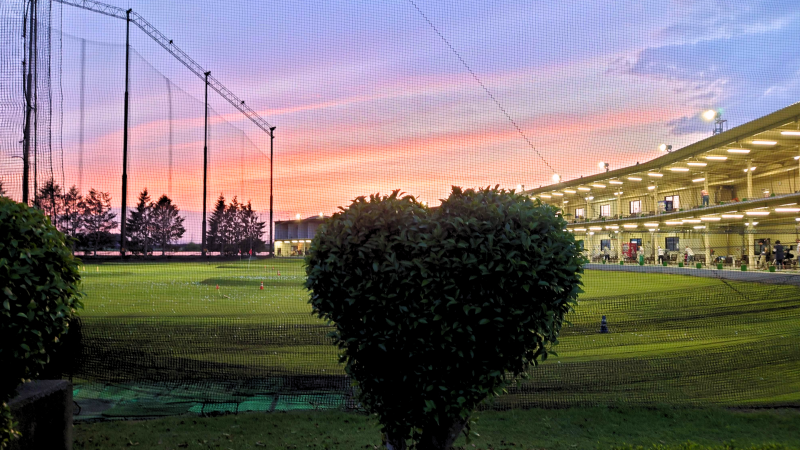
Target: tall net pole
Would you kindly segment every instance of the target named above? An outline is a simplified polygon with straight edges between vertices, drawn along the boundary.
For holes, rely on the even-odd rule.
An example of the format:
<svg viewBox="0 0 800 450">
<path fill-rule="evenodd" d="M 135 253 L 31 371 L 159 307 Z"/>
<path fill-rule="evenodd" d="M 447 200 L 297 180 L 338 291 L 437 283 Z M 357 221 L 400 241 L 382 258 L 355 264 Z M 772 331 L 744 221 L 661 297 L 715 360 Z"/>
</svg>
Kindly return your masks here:
<svg viewBox="0 0 800 450">
<path fill-rule="evenodd" d="M 131 9 L 126 11 L 126 50 L 125 73 L 124 115 L 123 142 L 123 157 L 122 180 L 121 207 L 120 228 L 121 226 L 120 249 L 120 255 L 125 257 L 126 233 L 126 221 L 127 215 L 126 211 L 127 189 L 127 159 L 128 137 L 129 96 L 128 88 L 129 86 L 129 53 L 130 45 L 129 38 Z"/>
<path fill-rule="evenodd" d="M 274 251 L 273 228 L 274 223 L 273 218 L 273 183 L 274 139 L 274 131 L 277 127 L 269 127 L 270 143 L 270 211 L 269 234 L 269 243 L 268 248 L 270 257 L 274 257 Z"/>
<path fill-rule="evenodd" d="M 207 223 L 206 219 L 207 209 L 207 174 L 208 152 L 208 146 L 207 142 L 208 136 L 208 78 L 210 74 L 210 71 L 205 73 L 205 94 L 204 117 L 204 142 L 203 165 L 203 187 L 202 210 L 202 225 L 201 252 L 202 256 L 206 256 L 207 252 Z"/>
<path fill-rule="evenodd" d="M 23 151 L 22 202 L 28 205 L 29 199 L 29 184 L 30 156 L 31 134 L 31 115 L 33 111 L 32 98 L 32 93 L 35 88 L 33 83 L 34 53 L 34 46 L 37 38 L 34 33 L 36 18 L 36 0 L 31 0 L 30 3 L 28 36 L 28 55 L 26 81 L 25 82 L 26 87 L 25 91 L 26 113 L 23 138 Z"/>
</svg>

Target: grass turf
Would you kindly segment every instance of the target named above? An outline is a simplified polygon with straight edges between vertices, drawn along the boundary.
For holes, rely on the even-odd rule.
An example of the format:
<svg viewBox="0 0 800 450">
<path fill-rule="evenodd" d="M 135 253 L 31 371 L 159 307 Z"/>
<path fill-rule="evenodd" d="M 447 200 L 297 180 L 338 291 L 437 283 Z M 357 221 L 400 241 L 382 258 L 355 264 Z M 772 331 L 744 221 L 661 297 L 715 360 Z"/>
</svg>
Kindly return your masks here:
<svg viewBox="0 0 800 450">
<path fill-rule="evenodd" d="M 666 274 L 587 271 L 584 276 L 585 290 L 557 349 L 559 356 L 553 357 L 532 372 L 534 379 L 512 388 L 493 407 L 594 405 L 616 403 L 728 404 L 732 405 L 795 404 L 800 402 L 800 338 L 798 288 Z M 82 266 L 85 300 L 86 333 L 96 332 L 94 349 L 109 348 L 108 352 L 95 355 L 95 371 L 119 372 L 121 381 L 130 374 L 120 368 L 126 361 L 134 363 L 130 375 L 146 366 L 150 372 L 137 374 L 148 379 L 191 377 L 195 366 L 233 379 L 278 374 L 343 375 L 334 347 L 327 342 L 325 324 L 310 315 L 302 261 L 277 259 L 216 263 L 111 263 Z M 611 333 L 598 334 L 602 314 L 607 317 Z M 184 372 L 165 375 L 164 369 L 178 363 Z"/>
<path fill-rule="evenodd" d="M 766 410 L 751 412 L 732 411 L 720 408 L 595 408 L 587 408 L 514 410 L 505 412 L 489 411 L 481 413 L 473 430 L 478 434 L 469 445 L 462 436 L 456 443 L 457 449 L 602 449 L 643 447 L 668 449 L 743 448 L 783 449 L 800 448 L 800 412 L 793 410 Z M 108 422 L 75 425 L 75 449 L 118 449 L 134 447 L 156 449 L 201 448 L 246 449 L 260 448 L 269 449 L 306 448 L 329 449 L 380 449 L 381 437 L 374 420 L 364 415 L 334 411 L 230 415 L 211 418 L 177 417 L 147 421 Z"/>
</svg>

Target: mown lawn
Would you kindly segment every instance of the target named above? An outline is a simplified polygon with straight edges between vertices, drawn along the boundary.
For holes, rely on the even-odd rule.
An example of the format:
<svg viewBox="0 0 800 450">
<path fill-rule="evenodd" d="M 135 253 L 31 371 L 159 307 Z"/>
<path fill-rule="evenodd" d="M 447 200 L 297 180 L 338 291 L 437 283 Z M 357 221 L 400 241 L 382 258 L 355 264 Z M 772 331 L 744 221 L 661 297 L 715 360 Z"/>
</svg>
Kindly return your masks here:
<svg viewBox="0 0 800 450">
<path fill-rule="evenodd" d="M 481 413 L 473 430 L 478 433 L 468 445 L 462 436 L 455 444 L 458 449 L 508 450 L 527 449 L 608 449 L 641 446 L 648 448 L 754 448 L 773 449 L 800 448 L 800 413 L 796 410 L 764 410 L 749 412 L 733 411 L 720 408 L 606 408 L 587 408 L 514 410 L 505 412 L 489 411 Z M 146 421 L 127 421 L 78 424 L 75 428 L 75 449 L 123 449 L 136 448 L 159 449 L 202 448 L 241 449 L 380 449 L 381 437 L 375 421 L 364 415 L 338 412 L 251 413 L 210 418 L 178 417 Z M 699 444 L 684 446 L 688 442 Z"/>
<path fill-rule="evenodd" d="M 533 379 L 513 388 L 493 404 L 497 408 L 529 406 L 564 407 L 577 405 L 666 403 L 692 405 L 773 405 L 800 404 L 800 307 L 799 288 L 676 275 L 589 271 L 584 275 L 585 291 L 560 339 L 557 354 L 532 371 Z M 99 356 L 97 370 L 113 370 L 123 364 L 132 374 L 148 365 L 147 379 L 159 379 L 159 365 L 178 359 L 187 371 L 192 360 L 200 367 L 214 367 L 226 378 L 295 374 L 319 376 L 344 375 L 337 361 L 337 350 L 325 338 L 328 328 L 310 314 L 302 260 L 248 260 L 219 263 L 110 263 L 83 267 L 86 332 L 104 327 L 95 337 L 97 349 L 120 345 L 120 352 L 110 351 Z M 599 334 L 601 316 L 606 316 L 611 333 Z"/>
</svg>

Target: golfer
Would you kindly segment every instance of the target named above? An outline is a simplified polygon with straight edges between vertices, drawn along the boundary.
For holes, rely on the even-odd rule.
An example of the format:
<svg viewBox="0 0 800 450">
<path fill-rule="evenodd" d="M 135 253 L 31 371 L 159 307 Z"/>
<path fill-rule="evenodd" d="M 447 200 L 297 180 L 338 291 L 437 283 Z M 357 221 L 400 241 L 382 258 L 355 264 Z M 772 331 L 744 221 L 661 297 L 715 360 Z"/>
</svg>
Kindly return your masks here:
<svg viewBox="0 0 800 450">
<path fill-rule="evenodd" d="M 778 241 L 777 239 L 776 244 L 774 249 L 775 257 L 776 268 L 780 269 L 784 269 L 784 258 L 785 260 L 784 248 L 779 239 Z"/>
<path fill-rule="evenodd" d="M 688 246 L 686 247 L 687 263 L 690 263 L 694 261 L 694 253 L 692 249 Z"/>
<path fill-rule="evenodd" d="M 665 252 L 663 248 L 659 245 L 657 250 L 658 254 L 658 258 L 659 264 L 662 264 L 664 262 L 665 258 Z"/>
</svg>

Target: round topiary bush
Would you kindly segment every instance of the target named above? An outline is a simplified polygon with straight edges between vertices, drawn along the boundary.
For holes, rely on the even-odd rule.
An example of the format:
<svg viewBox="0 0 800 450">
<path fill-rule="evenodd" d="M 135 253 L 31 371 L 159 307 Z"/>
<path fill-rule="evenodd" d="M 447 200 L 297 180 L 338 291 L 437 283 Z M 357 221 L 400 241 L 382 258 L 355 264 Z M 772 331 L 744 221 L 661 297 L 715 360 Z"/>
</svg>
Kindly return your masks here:
<svg viewBox="0 0 800 450">
<path fill-rule="evenodd" d="M 507 382 L 547 357 L 551 345 L 555 344 L 564 319 L 581 291 L 580 277 L 585 261 L 580 247 L 554 208 L 512 192 L 497 189 L 463 190 L 454 187 L 450 197 L 434 210 L 421 205 L 413 197 L 397 195 L 361 197 L 321 225 L 306 258 L 307 283 L 314 313 L 335 323 L 337 330 L 331 334 L 342 351 L 340 361 L 357 384 L 361 404 L 378 416 L 388 449 L 405 448 L 409 437 L 419 443 L 419 448 L 447 449 L 466 425 L 478 404 L 500 393 Z"/>
<path fill-rule="evenodd" d="M 7 403 L 23 380 L 35 377 L 48 362 L 51 354 L 57 347 L 62 336 L 68 331 L 70 322 L 81 305 L 80 300 L 78 262 L 73 256 L 66 242 L 65 236 L 54 227 L 41 211 L 0 196 L 0 297 L 0 395 L 2 414 L 0 421 L 0 448 L 4 448 L 15 434 Z"/>
</svg>

